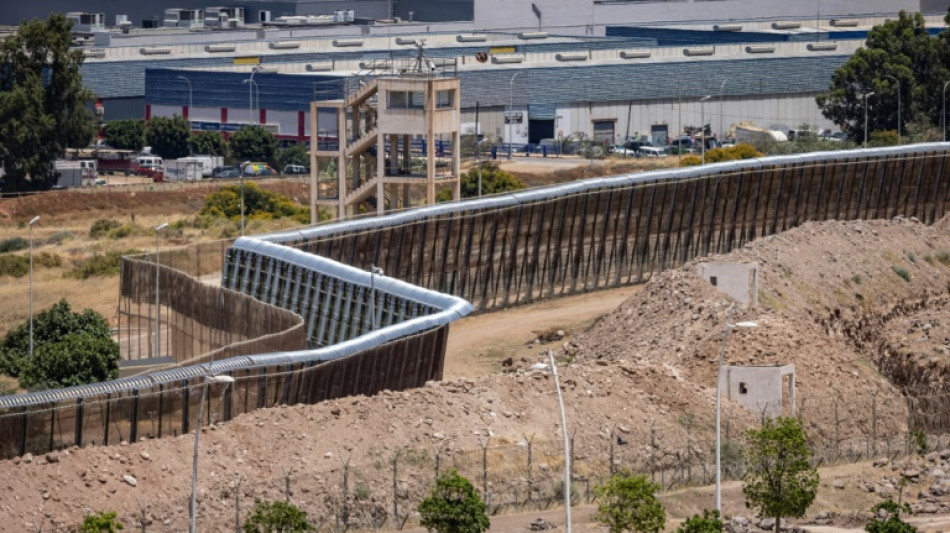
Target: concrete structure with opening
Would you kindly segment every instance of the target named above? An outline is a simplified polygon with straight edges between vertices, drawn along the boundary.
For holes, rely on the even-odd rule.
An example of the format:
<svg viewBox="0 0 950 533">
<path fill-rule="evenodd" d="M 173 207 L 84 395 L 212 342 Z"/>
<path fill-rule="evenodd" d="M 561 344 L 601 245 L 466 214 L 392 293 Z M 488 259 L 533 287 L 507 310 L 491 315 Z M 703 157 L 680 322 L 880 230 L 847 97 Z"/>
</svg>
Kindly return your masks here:
<svg viewBox="0 0 950 533">
<path fill-rule="evenodd" d="M 773 366 L 731 366 L 724 366 L 720 379 L 719 387 L 724 397 L 734 401 L 751 411 L 771 417 L 780 416 L 795 416 L 795 365 Z"/>
<path fill-rule="evenodd" d="M 734 299 L 746 307 L 757 307 L 758 281 L 758 263 L 706 263 L 698 264 L 697 272 L 700 277 L 706 280 L 716 288 Z"/>
</svg>

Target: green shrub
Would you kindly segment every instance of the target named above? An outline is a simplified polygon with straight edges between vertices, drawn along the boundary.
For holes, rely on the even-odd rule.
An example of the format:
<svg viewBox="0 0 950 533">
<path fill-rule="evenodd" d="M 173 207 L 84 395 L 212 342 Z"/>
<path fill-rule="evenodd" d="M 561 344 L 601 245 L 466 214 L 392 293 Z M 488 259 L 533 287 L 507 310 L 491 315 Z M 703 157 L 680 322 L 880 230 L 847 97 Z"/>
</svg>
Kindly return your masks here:
<svg viewBox="0 0 950 533">
<path fill-rule="evenodd" d="M 0 276 L 10 276 L 18 278 L 27 275 L 29 271 L 29 260 L 28 256 L 23 256 L 12 254 L 2 254 L 0 257 Z"/>
<path fill-rule="evenodd" d="M 29 242 L 25 239 L 21 237 L 13 237 L 0 241 L 0 253 L 14 252 L 25 249 L 29 247 Z"/>
<path fill-rule="evenodd" d="M 906 252 L 906 255 L 908 259 L 911 263 L 916 264 L 916 260 L 917 258 L 915 253 L 913 252 Z"/>
<path fill-rule="evenodd" d="M 707 163 L 756 158 L 764 156 L 753 145 L 744 143 L 729 147 L 723 147 L 710 150 L 705 153 L 705 159 Z"/>
<path fill-rule="evenodd" d="M 452 470 L 437 477 L 436 483 L 427 496 L 419 503 L 418 510 L 420 517 L 420 524 L 428 530 L 440 533 L 482 533 L 490 527 L 490 520 L 486 512 L 487 508 L 468 479 Z"/>
<path fill-rule="evenodd" d="M 111 231 L 121 226 L 121 223 L 117 221 L 105 219 L 98 219 L 90 226 L 89 235 L 92 238 L 98 239 L 109 235 Z"/>
<path fill-rule="evenodd" d="M 124 525 L 116 519 L 117 513 L 113 511 L 107 512 L 98 512 L 87 515 L 83 521 L 79 528 L 79 533 L 115 533 L 124 529 Z"/>
<path fill-rule="evenodd" d="M 620 473 L 612 476 L 606 483 L 595 488 L 595 492 L 598 503 L 598 510 L 593 519 L 605 525 L 610 533 L 621 533 L 625 531 L 648 533 L 658 533 L 664 529 L 666 518 L 665 511 L 655 495 L 661 487 L 644 476 L 627 473 Z"/>
<path fill-rule="evenodd" d="M 937 253 L 936 258 L 939 262 L 945 266 L 950 266 L 950 252 L 946 251 L 941 251 Z"/>
<path fill-rule="evenodd" d="M 267 220 L 283 218 L 289 218 L 306 225 L 310 220 L 310 213 L 309 208 L 297 205 L 287 196 L 260 189 L 255 183 L 245 183 L 244 191 L 245 220 Z M 231 185 L 223 187 L 217 191 L 205 197 L 203 206 L 199 213 L 202 217 L 223 218 L 239 221 L 241 217 L 241 189 L 239 185 Z"/>
<path fill-rule="evenodd" d="M 718 510 L 704 510 L 702 515 L 694 515 L 685 521 L 676 531 L 676 533 L 718 533 L 722 531 L 722 524 Z"/>
<path fill-rule="evenodd" d="M 119 274 L 121 262 L 121 258 L 126 255 L 136 255 L 142 253 L 140 250 L 130 249 L 129 250 L 111 251 L 104 254 L 95 254 L 88 258 L 79 260 L 74 262 L 74 268 L 63 276 L 79 279 L 86 279 L 92 277 L 99 277 L 114 276 Z"/>
<path fill-rule="evenodd" d="M 79 313 L 72 312 L 67 300 L 62 300 L 50 308 L 36 314 L 33 321 L 34 357 L 29 358 L 30 334 L 29 320 L 9 332 L 0 344 L 0 372 L 19 378 L 22 387 L 48 387 L 67 386 L 113 379 L 118 375 L 119 347 L 112 339 L 108 322 L 101 314 L 89 309 Z"/>
<path fill-rule="evenodd" d="M 851 277 L 851 280 L 854 284 L 859 285 L 862 283 L 862 279 L 860 275 L 855 275 Z"/>
<path fill-rule="evenodd" d="M 697 166 L 702 164 L 702 159 L 698 156 L 693 155 L 689 155 L 682 158 L 680 162 L 680 166 L 683 167 L 693 166 Z"/>
<path fill-rule="evenodd" d="M 291 532 L 296 533 L 301 532 L 314 531 L 314 527 L 308 522 L 307 513 L 301 510 L 291 503 L 279 501 L 267 502 L 255 500 L 255 506 L 251 514 L 244 523 L 243 527 L 244 533 L 276 533 Z"/>
<path fill-rule="evenodd" d="M 524 184 L 511 174 L 503 170 L 496 164 L 489 162 L 481 163 L 481 191 L 483 195 L 495 194 L 524 188 Z M 462 173 L 460 177 L 460 198 L 472 198 L 478 196 L 479 171 L 477 167 L 471 169 L 466 173 Z M 436 202 L 452 201 L 452 187 L 448 187 L 439 191 L 436 198 Z"/>
<path fill-rule="evenodd" d="M 928 263 L 929 265 L 934 266 L 936 262 L 934 257 L 930 254 L 926 254 L 924 257 L 924 261 Z"/>
<path fill-rule="evenodd" d="M 917 533 L 917 528 L 903 521 L 901 517 L 901 513 L 910 514 L 912 511 L 910 505 L 905 503 L 902 505 L 891 500 L 887 500 L 876 504 L 871 509 L 873 518 L 865 525 L 865 530 L 869 533 Z"/>
<path fill-rule="evenodd" d="M 74 238 L 74 233 L 67 231 L 60 231 L 53 234 L 46 239 L 45 243 L 49 245 L 54 245 L 59 244 L 66 240 Z"/>
<path fill-rule="evenodd" d="M 909 271 L 904 267 L 895 265 L 891 267 L 896 274 L 907 282 L 911 282 L 911 275 Z"/>
</svg>

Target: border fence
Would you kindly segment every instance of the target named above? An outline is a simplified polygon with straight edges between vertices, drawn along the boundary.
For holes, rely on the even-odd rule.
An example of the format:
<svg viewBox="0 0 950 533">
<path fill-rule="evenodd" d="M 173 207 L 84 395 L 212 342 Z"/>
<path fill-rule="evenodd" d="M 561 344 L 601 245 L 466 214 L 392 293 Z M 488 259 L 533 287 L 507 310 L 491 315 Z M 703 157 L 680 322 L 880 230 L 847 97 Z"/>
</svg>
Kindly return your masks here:
<svg viewBox="0 0 950 533">
<path fill-rule="evenodd" d="M 104 383 L 0 398 L 0 456 L 188 432 L 194 425 L 194 392 L 209 374 L 229 373 L 236 381 L 209 395 L 209 416 L 223 420 L 255 408 L 412 387 L 441 377 L 448 323 L 474 310 L 487 311 L 578 292 L 643 282 L 655 273 L 700 256 L 727 252 L 754 239 L 815 220 L 888 218 L 903 214 L 931 224 L 947 212 L 950 143 L 930 144 L 765 158 L 589 180 L 463 202 L 436 205 L 384 216 L 239 239 L 224 254 L 221 291 L 229 289 L 298 315 L 302 319 L 306 349 L 242 356 Z M 247 321 L 213 319 L 231 311 L 219 298 L 197 306 L 168 301 L 150 311 L 145 300 L 154 281 L 137 259 L 125 259 L 122 296 L 127 316 L 151 331 L 150 317 L 172 313 L 176 338 L 202 346 L 212 350 L 230 350 L 234 341 L 251 342 L 242 331 L 220 332 L 247 327 Z M 184 250 L 179 258 L 161 257 L 166 269 L 197 262 L 192 275 L 204 275 L 200 254 Z M 254 333 L 288 332 L 297 327 L 280 321 Z M 180 290 L 174 298 L 188 300 L 189 292 Z M 371 273 L 372 266 L 381 267 L 386 276 Z M 227 340 L 209 340 L 223 334 Z"/>
</svg>

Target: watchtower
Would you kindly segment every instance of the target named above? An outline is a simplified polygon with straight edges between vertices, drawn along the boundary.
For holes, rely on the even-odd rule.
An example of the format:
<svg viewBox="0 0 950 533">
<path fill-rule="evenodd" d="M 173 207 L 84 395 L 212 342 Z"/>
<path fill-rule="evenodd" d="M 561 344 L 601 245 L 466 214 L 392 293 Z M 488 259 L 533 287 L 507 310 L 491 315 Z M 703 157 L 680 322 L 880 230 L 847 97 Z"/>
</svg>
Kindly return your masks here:
<svg viewBox="0 0 950 533">
<path fill-rule="evenodd" d="M 315 224 L 319 207 L 333 207 L 340 219 L 356 214 L 356 205 L 375 195 L 376 213 L 382 215 L 388 209 L 406 208 L 419 203 L 434 204 L 438 188 L 452 186 L 452 199 L 459 199 L 460 147 L 460 87 L 455 60 L 430 59 L 424 56 L 422 42 L 417 42 L 418 54 L 416 58 L 374 60 L 365 62 L 361 73 L 341 81 L 332 99 L 320 99 L 319 95 L 328 93 L 316 91 L 311 107 L 311 219 Z M 336 140 L 321 134 L 320 109 L 333 109 L 335 116 Z M 335 161 L 335 172 L 321 177 L 321 171 L 333 167 L 329 161 Z"/>
</svg>

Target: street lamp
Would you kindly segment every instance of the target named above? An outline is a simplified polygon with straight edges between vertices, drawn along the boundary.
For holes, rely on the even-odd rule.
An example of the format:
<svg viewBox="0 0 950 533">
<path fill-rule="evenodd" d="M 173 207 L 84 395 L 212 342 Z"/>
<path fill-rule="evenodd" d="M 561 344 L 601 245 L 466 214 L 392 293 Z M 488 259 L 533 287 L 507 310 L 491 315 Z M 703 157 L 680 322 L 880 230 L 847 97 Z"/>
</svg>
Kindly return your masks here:
<svg viewBox="0 0 950 533">
<path fill-rule="evenodd" d="M 40 218 L 40 216 L 36 216 L 29 222 L 30 244 L 30 277 L 29 282 L 30 286 L 29 290 L 30 294 L 29 300 L 30 314 L 30 334 L 29 355 L 32 360 L 33 355 L 34 345 L 33 322 L 33 226 Z"/>
<path fill-rule="evenodd" d="M 897 86 L 897 142 L 898 146 L 902 144 L 901 141 L 901 80 L 896 78 L 898 77 L 887 74 L 883 77 L 892 79 Z"/>
<path fill-rule="evenodd" d="M 507 158 L 510 161 L 512 157 L 512 125 L 513 119 L 512 115 L 513 101 L 513 83 L 515 79 L 521 72 L 517 72 L 510 78 L 509 89 L 509 106 L 507 115 L 509 135 L 508 152 Z"/>
<path fill-rule="evenodd" d="M 730 323 L 732 313 L 731 311 L 724 327 L 724 338 L 718 363 L 716 390 L 716 485 L 715 491 L 716 509 L 721 514 L 721 432 L 720 428 L 721 408 L 721 378 L 723 362 L 727 343 L 731 329 L 737 330 L 750 329 L 757 327 L 756 322 L 739 322 L 734 324 Z"/>
<path fill-rule="evenodd" d="M 249 115 L 248 124 L 252 123 L 253 119 L 253 114 L 254 90 L 257 89 L 258 99 L 259 102 L 259 89 L 253 79 L 255 74 L 262 70 L 260 66 L 257 66 L 252 69 L 250 77 L 248 79 L 244 79 L 242 83 L 247 83 L 249 86 Z"/>
<path fill-rule="evenodd" d="M 723 105 L 723 101 L 724 95 L 723 93 L 725 85 L 729 78 L 724 78 L 721 84 L 720 89 L 719 97 L 720 103 L 720 126 L 719 131 L 721 136 L 724 141 L 726 137 L 725 134 L 723 121 L 724 121 Z"/>
<path fill-rule="evenodd" d="M 378 324 L 376 302 L 375 277 L 377 275 L 384 275 L 384 271 L 380 268 L 372 264 L 370 270 L 371 279 L 370 302 L 370 310 L 372 314 L 371 318 L 372 318 L 371 322 L 373 331 L 377 331 Z"/>
<path fill-rule="evenodd" d="M 156 242 L 155 266 L 156 276 L 156 304 L 155 308 L 156 316 L 155 339 L 154 344 L 155 350 L 154 357 L 160 357 L 160 303 L 159 299 L 160 277 L 159 265 L 160 267 L 159 254 L 159 236 L 160 232 L 168 227 L 168 223 L 164 223 L 155 228 Z"/>
<path fill-rule="evenodd" d="M 562 431 L 564 442 L 565 469 L 563 485 L 564 489 L 565 499 L 566 529 L 567 533 L 571 533 L 571 481 L 570 446 L 563 399 L 558 377 L 553 351 L 549 347 L 548 354 L 550 361 L 551 369 L 557 394 L 561 418 Z"/>
<path fill-rule="evenodd" d="M 868 132 L 868 98 L 874 95 L 874 92 L 869 92 L 864 94 L 865 108 L 864 133 L 863 148 L 867 148 Z"/>
<path fill-rule="evenodd" d="M 203 378 L 201 400 L 198 407 L 198 415 L 195 427 L 195 432 L 193 458 L 192 487 L 189 510 L 190 518 L 189 533 L 196 533 L 196 500 L 200 430 L 203 416 L 203 409 L 205 402 L 208 385 L 211 383 L 224 383 L 231 384 L 235 382 L 234 378 L 227 375 L 210 375 L 211 367 L 213 362 L 213 358 L 206 366 Z"/>
<path fill-rule="evenodd" d="M 711 98 L 711 95 L 707 95 L 699 99 L 701 103 L 701 148 L 702 164 L 705 164 L 705 130 L 704 107 L 705 102 Z"/>
<path fill-rule="evenodd" d="M 942 98 L 942 120 L 941 120 L 943 135 L 943 142 L 946 142 L 947 138 L 946 129 L 946 90 L 948 85 L 950 85 L 950 81 L 948 81 L 943 85 Z"/>
<path fill-rule="evenodd" d="M 180 75 L 176 78 L 184 81 L 188 84 L 189 94 L 189 129 L 193 130 L 192 122 L 191 115 L 192 117 L 193 97 L 192 84 L 190 80 L 186 77 L 182 75 Z"/>
</svg>

